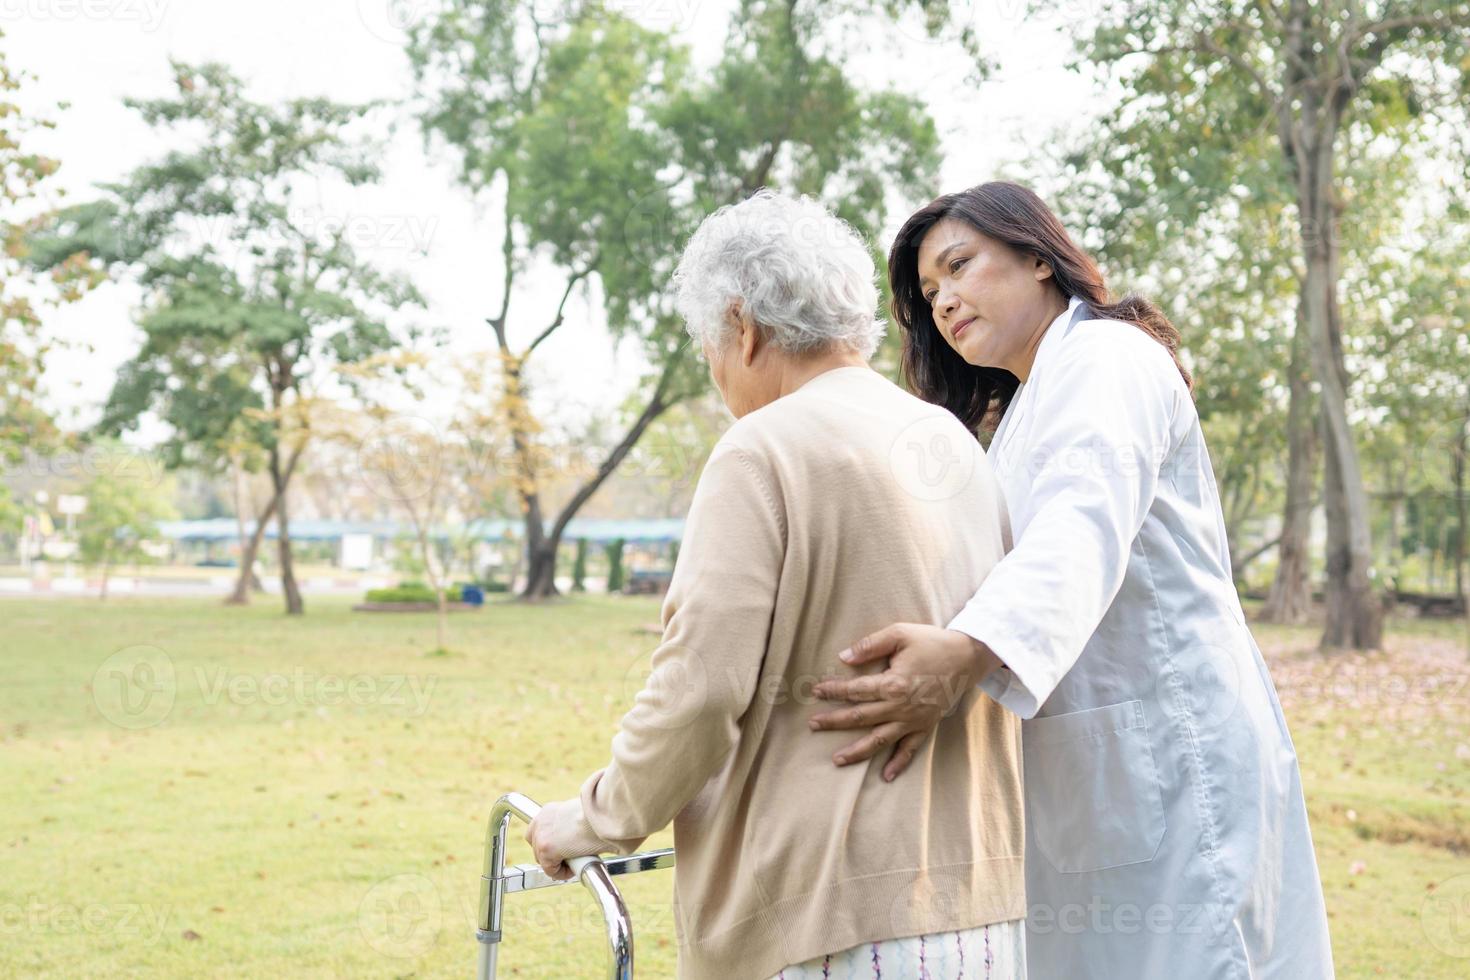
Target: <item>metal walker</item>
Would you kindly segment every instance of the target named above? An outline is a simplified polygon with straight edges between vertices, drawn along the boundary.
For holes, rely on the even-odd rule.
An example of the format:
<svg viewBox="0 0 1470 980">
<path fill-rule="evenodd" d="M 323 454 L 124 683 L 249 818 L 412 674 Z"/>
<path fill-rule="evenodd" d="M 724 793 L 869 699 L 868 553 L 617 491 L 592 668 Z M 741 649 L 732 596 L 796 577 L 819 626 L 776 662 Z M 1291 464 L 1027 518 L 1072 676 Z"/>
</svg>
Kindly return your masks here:
<svg viewBox="0 0 1470 980">
<path fill-rule="evenodd" d="M 534 863 L 505 868 L 506 833 L 513 814 L 529 824 L 541 810 L 540 805 L 522 794 L 512 792 L 501 797 L 492 808 L 487 829 L 476 934 L 479 945 L 477 979 L 495 979 L 505 895 L 571 883 L 550 878 Z M 674 849 L 665 849 L 603 859 L 594 856 L 571 859 L 566 863 L 596 899 L 604 917 L 610 953 L 609 976 L 613 980 L 633 980 L 634 951 L 631 919 L 612 877 L 675 866 Z"/>
</svg>

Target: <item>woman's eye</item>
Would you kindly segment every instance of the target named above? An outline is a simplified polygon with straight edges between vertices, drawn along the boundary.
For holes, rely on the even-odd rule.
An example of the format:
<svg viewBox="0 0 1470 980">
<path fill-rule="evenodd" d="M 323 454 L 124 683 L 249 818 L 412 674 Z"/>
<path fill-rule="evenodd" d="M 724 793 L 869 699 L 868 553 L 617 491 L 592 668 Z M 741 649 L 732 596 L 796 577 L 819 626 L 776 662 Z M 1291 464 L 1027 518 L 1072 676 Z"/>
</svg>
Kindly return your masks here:
<svg viewBox="0 0 1470 980">
<path fill-rule="evenodd" d="M 964 259 L 956 259 L 951 262 L 950 269 L 951 273 L 957 272 L 966 260 Z"/>
<path fill-rule="evenodd" d="M 932 291 L 925 294 L 923 297 L 927 304 L 932 307 L 937 293 Z"/>
</svg>

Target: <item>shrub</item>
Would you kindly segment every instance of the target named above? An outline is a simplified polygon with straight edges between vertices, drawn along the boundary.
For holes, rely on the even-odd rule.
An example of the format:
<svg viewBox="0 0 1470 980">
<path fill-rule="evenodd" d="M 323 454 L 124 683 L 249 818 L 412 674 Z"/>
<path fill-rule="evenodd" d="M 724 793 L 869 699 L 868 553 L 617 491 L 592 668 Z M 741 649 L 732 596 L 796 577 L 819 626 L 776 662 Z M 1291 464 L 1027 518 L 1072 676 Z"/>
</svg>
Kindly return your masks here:
<svg viewBox="0 0 1470 980">
<path fill-rule="evenodd" d="M 405 582 L 395 587 L 367 590 L 366 601 L 372 603 L 407 603 L 436 602 L 437 597 L 433 589 L 420 582 Z M 457 602 L 461 601 L 461 590 L 458 585 L 446 589 L 446 601 Z"/>
</svg>

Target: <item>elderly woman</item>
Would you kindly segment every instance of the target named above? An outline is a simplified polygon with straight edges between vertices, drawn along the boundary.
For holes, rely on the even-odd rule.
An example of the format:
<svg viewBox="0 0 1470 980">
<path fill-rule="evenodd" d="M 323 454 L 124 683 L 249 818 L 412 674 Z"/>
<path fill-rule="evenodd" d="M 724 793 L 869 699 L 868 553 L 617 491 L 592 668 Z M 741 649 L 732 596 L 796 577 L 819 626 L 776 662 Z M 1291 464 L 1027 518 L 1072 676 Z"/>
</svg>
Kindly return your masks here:
<svg viewBox="0 0 1470 980">
<path fill-rule="evenodd" d="M 546 806 L 527 834 L 540 864 L 552 875 L 569 877 L 564 859 L 599 852 L 629 853 L 672 820 L 679 857 L 675 885 L 680 977 L 726 980 L 862 975 L 892 978 L 1024 977 L 1022 804 L 1017 719 L 971 686 L 927 692 L 947 708 L 935 736 L 918 749 L 901 795 L 885 784 L 880 764 L 833 768 L 842 733 L 811 734 L 812 686 L 823 675 L 848 673 L 833 652 L 891 621 L 937 622 L 955 614 L 1004 552 L 1006 529 L 997 486 L 982 452 L 955 417 L 902 391 L 867 365 L 882 333 L 870 253 L 852 229 L 814 203 L 763 192 L 708 217 L 691 239 L 676 274 L 679 308 L 735 421 L 710 454 L 692 502 L 677 570 L 662 609 L 663 635 L 647 685 L 621 723 L 608 765 L 585 780 L 578 798 Z"/>
</svg>

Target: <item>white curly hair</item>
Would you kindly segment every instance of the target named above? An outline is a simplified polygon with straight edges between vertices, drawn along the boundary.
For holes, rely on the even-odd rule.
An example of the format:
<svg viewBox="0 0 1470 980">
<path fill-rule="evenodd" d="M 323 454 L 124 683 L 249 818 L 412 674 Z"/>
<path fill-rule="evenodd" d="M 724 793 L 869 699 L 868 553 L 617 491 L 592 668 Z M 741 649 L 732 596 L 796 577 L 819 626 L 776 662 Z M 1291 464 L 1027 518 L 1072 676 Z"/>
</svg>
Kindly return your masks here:
<svg viewBox="0 0 1470 980">
<path fill-rule="evenodd" d="M 846 347 L 870 359 L 885 332 L 885 323 L 876 317 L 878 298 L 873 259 L 861 236 L 848 224 L 809 197 L 792 198 L 764 188 L 739 204 L 723 207 L 704 219 L 686 246 L 673 277 L 676 306 L 693 341 L 721 352 L 729 327 L 725 315 L 737 301 L 776 349 L 792 355 Z"/>
</svg>

